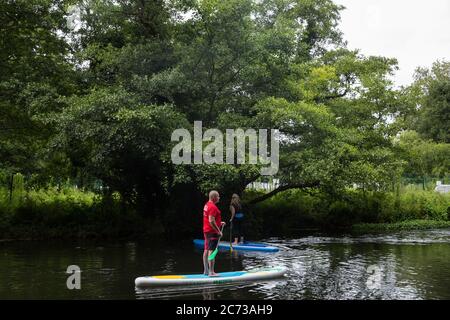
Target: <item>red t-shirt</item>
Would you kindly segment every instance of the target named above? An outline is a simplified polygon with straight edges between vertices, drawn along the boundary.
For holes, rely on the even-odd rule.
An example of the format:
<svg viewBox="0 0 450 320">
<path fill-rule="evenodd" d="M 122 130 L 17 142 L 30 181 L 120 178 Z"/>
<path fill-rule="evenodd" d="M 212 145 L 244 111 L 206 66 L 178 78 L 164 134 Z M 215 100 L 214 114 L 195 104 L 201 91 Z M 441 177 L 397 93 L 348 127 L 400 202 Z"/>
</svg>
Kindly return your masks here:
<svg viewBox="0 0 450 320">
<path fill-rule="evenodd" d="M 209 220 L 209 216 L 214 216 L 215 218 L 216 225 L 220 228 L 221 228 L 221 213 L 220 211 L 214 203 L 210 200 L 205 205 L 203 211 L 203 232 L 206 233 L 217 233 L 217 232 L 210 224 Z"/>
</svg>

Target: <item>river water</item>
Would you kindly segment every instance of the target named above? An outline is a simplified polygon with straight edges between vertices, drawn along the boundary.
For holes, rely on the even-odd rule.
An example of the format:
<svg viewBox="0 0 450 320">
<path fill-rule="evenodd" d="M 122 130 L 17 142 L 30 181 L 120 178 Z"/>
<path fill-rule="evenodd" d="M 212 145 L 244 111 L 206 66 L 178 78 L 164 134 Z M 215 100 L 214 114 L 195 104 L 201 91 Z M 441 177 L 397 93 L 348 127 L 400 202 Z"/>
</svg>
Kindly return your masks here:
<svg viewBox="0 0 450 320">
<path fill-rule="evenodd" d="M 202 273 L 201 250 L 194 247 L 189 240 L 178 243 L 124 241 L 120 242 L 94 241 L 82 242 L 42 241 L 0 241 L 0 299 L 234 299 L 436 299 L 450 299 L 450 229 L 439 230 L 414 231 L 362 236 L 310 234 L 287 239 L 273 238 L 260 240 L 281 248 L 278 253 L 235 252 L 220 251 L 216 260 L 216 272 L 233 271 L 272 266 L 285 266 L 288 270 L 285 278 L 269 281 L 218 286 L 149 289 L 143 290 L 134 287 L 134 278 L 145 275 Z M 69 276 L 66 272 L 68 265 L 77 265 L 81 270 L 81 290 L 68 290 L 66 283 Z"/>
</svg>

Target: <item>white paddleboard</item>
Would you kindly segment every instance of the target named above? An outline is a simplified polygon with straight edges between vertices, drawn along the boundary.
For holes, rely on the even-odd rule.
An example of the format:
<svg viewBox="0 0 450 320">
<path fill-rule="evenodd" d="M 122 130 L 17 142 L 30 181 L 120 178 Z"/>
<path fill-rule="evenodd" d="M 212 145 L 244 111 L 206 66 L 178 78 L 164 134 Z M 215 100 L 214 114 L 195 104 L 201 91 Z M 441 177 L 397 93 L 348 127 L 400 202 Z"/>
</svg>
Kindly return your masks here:
<svg viewBox="0 0 450 320">
<path fill-rule="evenodd" d="M 239 271 L 219 273 L 219 276 L 215 277 L 211 277 L 201 274 L 179 275 L 163 275 L 139 277 L 135 279 L 135 285 L 138 287 L 165 286 L 180 286 L 191 285 L 214 284 L 223 284 L 237 282 L 243 282 L 260 280 L 271 279 L 281 277 L 286 273 L 286 268 L 276 267 L 274 268 L 264 268 L 247 271 Z"/>
</svg>

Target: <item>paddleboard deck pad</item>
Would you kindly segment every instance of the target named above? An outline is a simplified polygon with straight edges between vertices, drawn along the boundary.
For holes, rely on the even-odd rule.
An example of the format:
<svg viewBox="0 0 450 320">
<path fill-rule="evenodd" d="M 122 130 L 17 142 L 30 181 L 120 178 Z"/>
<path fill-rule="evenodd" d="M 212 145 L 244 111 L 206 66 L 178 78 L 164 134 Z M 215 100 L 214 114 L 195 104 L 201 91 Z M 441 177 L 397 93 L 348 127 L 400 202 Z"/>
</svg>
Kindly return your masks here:
<svg viewBox="0 0 450 320">
<path fill-rule="evenodd" d="M 146 287 L 169 286 L 201 285 L 204 284 L 224 284 L 236 282 L 242 282 L 271 279 L 282 277 L 285 273 L 287 269 L 278 267 L 276 268 L 264 268 L 247 271 L 239 271 L 219 273 L 219 276 L 215 277 L 210 277 L 203 274 L 179 275 L 163 275 L 139 277 L 135 279 L 135 283 L 136 287 Z"/>
<path fill-rule="evenodd" d="M 263 243 L 245 242 L 243 244 L 233 245 L 232 248 L 233 250 L 244 251 L 250 251 L 271 252 L 278 252 L 279 248 L 272 246 L 267 245 Z M 229 251 L 230 247 L 230 243 L 228 242 L 222 242 L 222 240 L 219 244 L 219 249 L 224 249 L 222 250 L 228 249 Z M 196 239 L 192 241 L 194 242 L 194 244 L 199 247 L 204 247 L 204 240 L 200 239 Z"/>
</svg>

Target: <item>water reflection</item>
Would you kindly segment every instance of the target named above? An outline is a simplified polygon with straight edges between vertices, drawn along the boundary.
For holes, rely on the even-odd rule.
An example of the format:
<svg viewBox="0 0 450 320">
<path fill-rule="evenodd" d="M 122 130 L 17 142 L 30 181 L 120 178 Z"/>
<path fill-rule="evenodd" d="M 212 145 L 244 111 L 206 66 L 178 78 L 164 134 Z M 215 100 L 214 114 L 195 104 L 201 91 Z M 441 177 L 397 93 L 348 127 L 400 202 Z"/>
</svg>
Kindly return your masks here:
<svg viewBox="0 0 450 320">
<path fill-rule="evenodd" d="M 167 298 L 175 299 L 180 298 L 185 299 L 194 298 L 196 299 L 200 297 L 204 300 L 214 300 L 220 297 L 220 292 L 233 291 L 243 289 L 247 286 L 249 286 L 252 284 L 234 284 L 230 284 L 214 285 L 207 285 L 209 284 L 195 286 L 177 287 L 144 288 L 135 287 L 136 295 L 136 299 L 169 299 Z"/>
<path fill-rule="evenodd" d="M 199 299 L 203 300 L 224 299 L 402 299 L 450 299 L 450 230 L 434 230 L 358 236 L 347 235 L 341 236 L 312 235 L 294 239 L 269 238 L 264 241 L 281 248 L 277 253 L 244 252 L 224 250 L 218 254 L 216 266 L 218 272 L 244 270 L 263 267 L 280 266 L 286 267 L 288 271 L 285 278 L 270 281 L 221 285 L 208 285 L 199 287 L 138 289 L 134 287 L 134 279 L 139 276 L 158 274 L 187 274 L 202 272 L 202 252 L 194 247 L 190 241 L 175 244 L 140 242 L 109 243 L 105 242 L 0 242 L 0 299 Z M 77 265 L 81 267 L 82 290 L 68 290 L 65 285 L 67 277 L 65 272 L 68 265 Z"/>
</svg>

